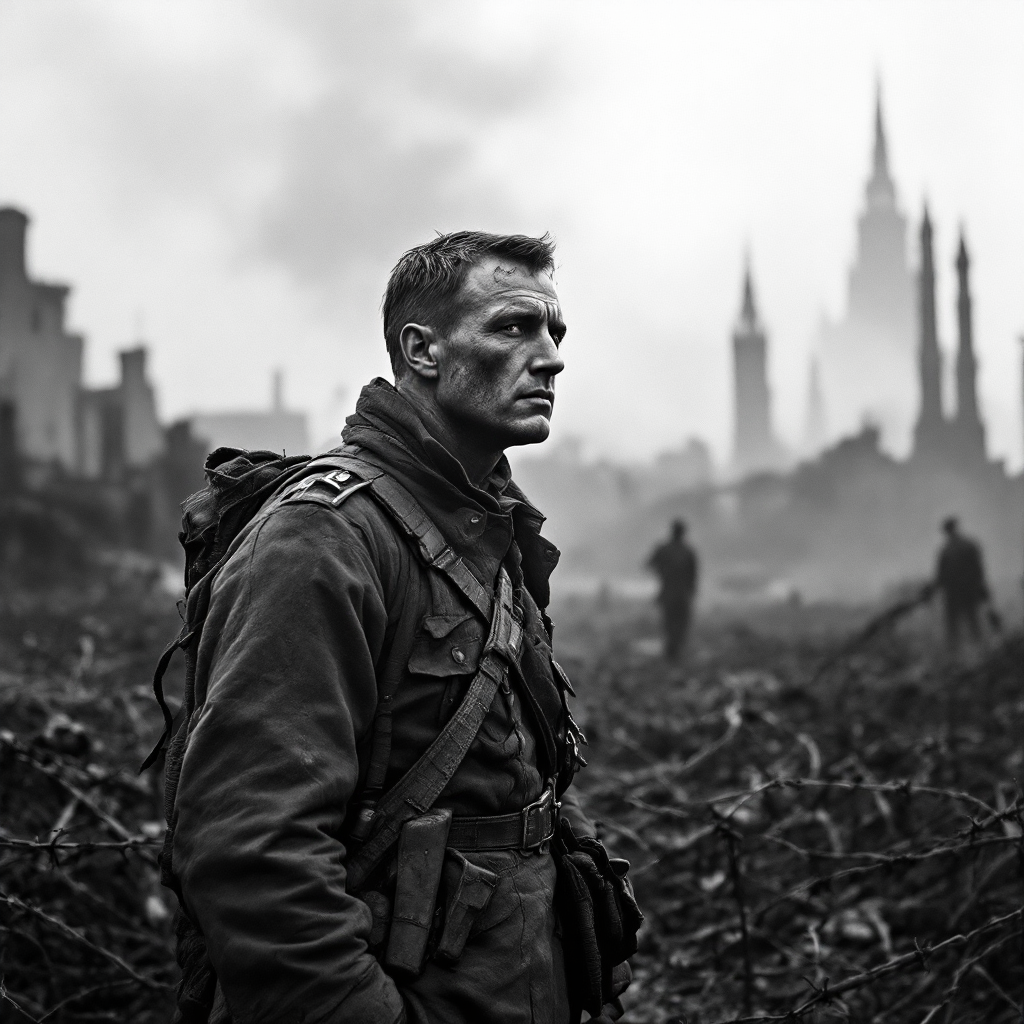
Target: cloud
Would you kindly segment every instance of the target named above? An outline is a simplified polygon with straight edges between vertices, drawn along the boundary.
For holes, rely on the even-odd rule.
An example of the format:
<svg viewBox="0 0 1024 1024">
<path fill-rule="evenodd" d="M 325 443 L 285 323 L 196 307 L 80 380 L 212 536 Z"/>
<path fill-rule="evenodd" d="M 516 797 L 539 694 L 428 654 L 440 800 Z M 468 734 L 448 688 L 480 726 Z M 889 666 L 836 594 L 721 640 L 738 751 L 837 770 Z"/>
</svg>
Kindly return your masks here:
<svg viewBox="0 0 1024 1024">
<path fill-rule="evenodd" d="M 283 120 L 278 178 L 263 207 L 247 249 L 252 256 L 278 263 L 300 284 L 329 292 L 348 276 L 393 264 L 400 251 L 441 231 L 471 226 L 498 229 L 515 224 L 518 205 L 505 184 L 481 166 L 481 141 L 504 122 L 541 103 L 555 84 L 552 63 L 542 45 L 516 50 L 515 59 L 456 46 L 439 31 L 457 12 L 450 4 L 426 9 L 397 5 L 367 7 L 331 4 L 304 6 L 288 16 L 292 29 L 301 32 L 321 78 L 320 94 Z"/>
</svg>

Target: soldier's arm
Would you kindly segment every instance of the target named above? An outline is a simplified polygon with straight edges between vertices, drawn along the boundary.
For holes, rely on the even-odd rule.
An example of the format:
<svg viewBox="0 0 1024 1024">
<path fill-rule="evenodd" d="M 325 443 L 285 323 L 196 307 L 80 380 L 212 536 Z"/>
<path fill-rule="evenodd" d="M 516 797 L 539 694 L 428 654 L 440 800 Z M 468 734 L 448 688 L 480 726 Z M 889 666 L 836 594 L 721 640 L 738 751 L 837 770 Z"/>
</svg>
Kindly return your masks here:
<svg viewBox="0 0 1024 1024">
<path fill-rule="evenodd" d="M 570 787 L 560 796 L 561 804 L 560 815 L 568 820 L 577 836 L 585 835 L 596 838 L 597 830 L 595 825 L 584 810 L 575 787 Z"/>
<path fill-rule="evenodd" d="M 980 545 L 976 543 L 974 545 L 974 554 L 978 586 L 978 593 L 982 600 L 988 600 L 991 596 L 985 572 L 983 554 Z"/>
<path fill-rule="evenodd" d="M 375 664 L 382 647 L 387 620 L 384 591 L 365 536 L 339 512 L 312 504 L 280 508 L 248 536 L 216 583 L 200 649 L 197 678 L 209 681 L 207 698 L 187 747 L 177 799 L 178 821 L 172 858 L 189 910 L 198 921 L 233 1019 L 256 1023 L 301 1019 L 316 1024 L 392 1024 L 405 1016 L 397 989 L 366 949 L 371 920 L 367 906 L 346 892 L 341 822 L 358 781 L 357 741 L 370 729 L 376 703 Z"/>
</svg>

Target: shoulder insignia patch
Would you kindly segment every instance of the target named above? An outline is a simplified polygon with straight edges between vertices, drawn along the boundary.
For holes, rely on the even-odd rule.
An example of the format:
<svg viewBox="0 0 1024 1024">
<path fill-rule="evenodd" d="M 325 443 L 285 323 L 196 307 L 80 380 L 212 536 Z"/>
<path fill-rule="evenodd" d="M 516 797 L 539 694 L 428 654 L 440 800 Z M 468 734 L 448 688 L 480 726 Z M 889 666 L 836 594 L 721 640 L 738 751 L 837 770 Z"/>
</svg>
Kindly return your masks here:
<svg viewBox="0 0 1024 1024">
<path fill-rule="evenodd" d="M 281 495 L 279 500 L 280 504 L 308 502 L 338 507 L 352 494 L 369 485 L 370 481 L 361 480 L 351 472 L 344 470 L 333 470 L 326 473 L 308 476 L 289 486 Z"/>
</svg>

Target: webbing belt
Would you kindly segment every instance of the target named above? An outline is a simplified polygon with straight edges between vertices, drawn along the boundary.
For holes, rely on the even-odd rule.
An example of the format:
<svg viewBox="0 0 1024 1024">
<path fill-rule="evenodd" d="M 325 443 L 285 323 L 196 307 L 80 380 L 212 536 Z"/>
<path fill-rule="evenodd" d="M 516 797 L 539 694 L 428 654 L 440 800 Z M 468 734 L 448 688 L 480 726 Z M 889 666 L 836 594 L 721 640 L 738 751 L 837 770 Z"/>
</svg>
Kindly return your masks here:
<svg viewBox="0 0 1024 1024">
<path fill-rule="evenodd" d="M 554 784 L 550 783 L 540 798 L 517 813 L 492 816 L 468 817 L 453 817 L 447 839 L 447 845 L 463 852 L 517 849 L 525 853 L 537 849 L 553 837 L 557 826 L 559 803 L 555 797 Z"/>
</svg>

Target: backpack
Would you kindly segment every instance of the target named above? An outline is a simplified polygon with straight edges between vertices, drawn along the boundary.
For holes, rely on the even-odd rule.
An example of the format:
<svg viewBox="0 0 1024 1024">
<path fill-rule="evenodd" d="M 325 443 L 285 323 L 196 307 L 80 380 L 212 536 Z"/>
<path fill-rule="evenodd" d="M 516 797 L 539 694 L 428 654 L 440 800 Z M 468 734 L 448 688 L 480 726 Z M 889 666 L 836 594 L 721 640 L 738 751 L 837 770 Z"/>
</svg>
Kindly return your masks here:
<svg viewBox="0 0 1024 1024">
<path fill-rule="evenodd" d="M 300 475 L 315 461 L 308 456 L 284 457 L 269 451 L 248 451 L 222 447 L 209 454 L 203 466 L 208 485 L 182 502 L 182 527 L 177 537 L 185 552 L 185 600 L 178 605 L 184 623 L 178 635 L 164 650 L 154 671 L 153 690 L 164 719 L 164 733 L 138 770 L 145 771 L 166 751 L 164 794 L 166 829 L 160 861 L 161 883 L 176 894 L 179 908 L 175 916 L 178 963 L 182 972 L 175 1024 L 206 1024 L 215 994 L 216 979 L 206 954 L 205 940 L 198 928 L 181 909 L 184 900 L 170 863 L 176 818 L 175 803 L 190 719 L 195 709 L 195 682 L 198 645 L 209 604 L 212 585 L 235 539 L 283 486 Z M 176 650 L 183 651 L 185 659 L 185 686 L 182 704 L 177 716 L 173 717 L 164 697 L 163 679 Z"/>
<path fill-rule="evenodd" d="M 186 689 L 178 720 L 186 721 L 194 708 L 194 653 L 209 599 L 209 590 L 232 542 L 265 504 L 272 493 L 312 461 L 309 456 L 282 457 L 271 451 L 250 451 L 221 447 L 209 454 L 203 466 L 208 485 L 182 502 L 182 527 L 177 536 L 185 554 L 184 580 L 185 600 L 178 605 L 184 623 L 178 635 L 163 652 L 156 667 L 153 683 L 154 693 L 164 719 L 164 732 L 139 769 L 140 774 L 154 764 L 174 733 L 174 719 L 164 697 L 163 679 L 175 651 L 182 650 L 186 658 Z"/>
</svg>

